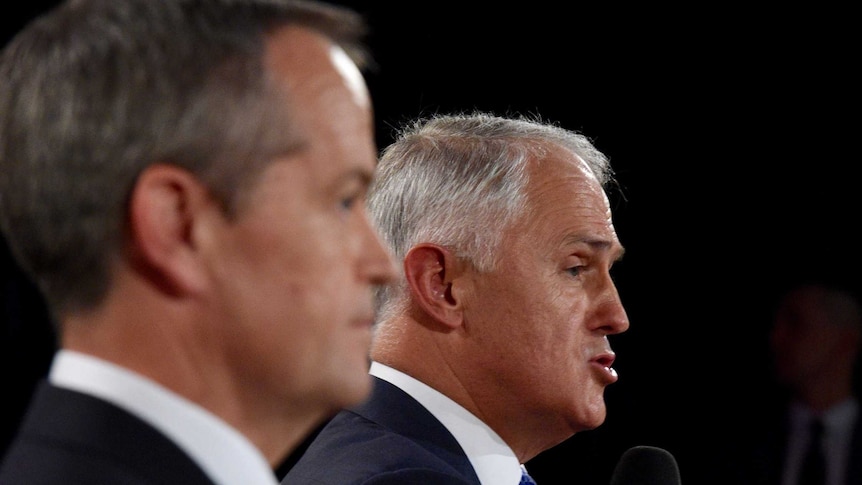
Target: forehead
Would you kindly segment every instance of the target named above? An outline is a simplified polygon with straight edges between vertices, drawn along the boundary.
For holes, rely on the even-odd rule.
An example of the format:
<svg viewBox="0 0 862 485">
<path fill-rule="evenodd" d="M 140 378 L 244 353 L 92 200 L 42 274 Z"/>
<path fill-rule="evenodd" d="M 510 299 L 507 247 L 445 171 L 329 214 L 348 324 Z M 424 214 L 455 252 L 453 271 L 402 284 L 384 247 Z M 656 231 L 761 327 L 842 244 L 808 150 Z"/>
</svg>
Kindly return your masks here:
<svg viewBox="0 0 862 485">
<path fill-rule="evenodd" d="M 327 160 L 327 166 L 335 165 L 338 160 L 360 166 L 364 170 L 373 170 L 376 160 L 370 97 L 359 69 L 341 48 L 321 34 L 305 27 L 287 26 L 276 30 L 268 36 L 266 64 L 284 98 L 291 129 L 296 131 L 295 135 L 304 142 L 306 151 L 320 160 Z"/>
<path fill-rule="evenodd" d="M 621 252 L 612 222 L 610 206 L 605 191 L 588 165 L 578 156 L 564 149 L 554 149 L 539 158 L 532 159 L 528 167 L 529 181 L 527 188 L 528 210 L 524 223 L 530 228 L 522 234 L 541 234 L 550 241 L 560 244 L 579 240 L 599 242 L 603 244 L 615 246 Z"/>
<path fill-rule="evenodd" d="M 527 197 L 534 212 L 539 213 L 563 211 L 575 211 L 584 215 L 593 214 L 602 218 L 610 217 L 610 210 L 606 195 L 596 176 L 583 159 L 577 155 L 561 148 L 555 148 L 540 156 L 532 156 L 528 166 L 529 180 L 527 187 Z"/>
<path fill-rule="evenodd" d="M 290 96 L 293 103 L 299 103 L 307 99 L 322 101 L 326 94 L 334 89 L 340 90 L 346 87 L 351 91 L 358 88 L 358 82 L 349 70 L 349 61 L 338 55 L 338 48 L 322 35 L 308 28 L 296 26 L 287 26 L 276 29 L 267 36 L 265 63 L 272 79 L 286 95 Z"/>
</svg>

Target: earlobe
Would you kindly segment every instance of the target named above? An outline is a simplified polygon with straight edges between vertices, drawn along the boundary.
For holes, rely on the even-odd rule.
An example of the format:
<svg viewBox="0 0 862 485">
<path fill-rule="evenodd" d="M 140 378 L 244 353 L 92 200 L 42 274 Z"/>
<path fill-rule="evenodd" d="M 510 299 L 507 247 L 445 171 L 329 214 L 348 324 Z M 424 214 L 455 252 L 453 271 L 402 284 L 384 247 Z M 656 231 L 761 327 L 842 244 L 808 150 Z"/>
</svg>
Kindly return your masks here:
<svg viewBox="0 0 862 485">
<path fill-rule="evenodd" d="M 416 302 L 426 314 L 447 327 L 454 328 L 462 325 L 462 303 L 453 288 L 457 284 L 460 271 L 457 259 L 445 248 L 432 244 L 421 244 L 412 248 L 405 257 L 404 262 L 405 277 Z"/>
<path fill-rule="evenodd" d="M 144 170 L 137 179 L 130 201 L 130 243 L 132 264 L 140 274 L 161 291 L 176 296 L 198 289 L 203 280 L 192 236 L 192 229 L 197 212 L 208 196 L 205 187 L 190 173 L 178 167 L 164 164 L 154 164 Z"/>
</svg>

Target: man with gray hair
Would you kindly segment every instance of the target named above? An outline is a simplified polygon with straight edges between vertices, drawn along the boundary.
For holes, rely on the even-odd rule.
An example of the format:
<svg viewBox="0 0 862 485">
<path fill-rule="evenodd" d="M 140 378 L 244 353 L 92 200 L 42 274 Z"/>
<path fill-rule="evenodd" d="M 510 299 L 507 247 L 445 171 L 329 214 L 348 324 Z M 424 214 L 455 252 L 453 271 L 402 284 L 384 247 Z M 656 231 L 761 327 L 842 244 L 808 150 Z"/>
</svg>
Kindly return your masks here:
<svg viewBox="0 0 862 485">
<path fill-rule="evenodd" d="M 480 113 L 432 116 L 407 127 L 382 155 L 368 201 L 372 217 L 403 267 L 399 282 L 379 292 L 377 326 L 371 354 L 375 388 L 369 401 L 337 414 L 319 433 L 285 476 L 282 484 L 443 484 L 514 485 L 531 482 L 523 463 L 581 431 L 598 427 L 607 416 L 603 390 L 619 378 L 612 367 L 615 357 L 607 336 L 624 332 L 630 325 L 609 270 L 624 254 L 612 221 L 606 189 L 613 181 L 608 159 L 580 134 L 534 118 L 498 116 Z"/>
</svg>

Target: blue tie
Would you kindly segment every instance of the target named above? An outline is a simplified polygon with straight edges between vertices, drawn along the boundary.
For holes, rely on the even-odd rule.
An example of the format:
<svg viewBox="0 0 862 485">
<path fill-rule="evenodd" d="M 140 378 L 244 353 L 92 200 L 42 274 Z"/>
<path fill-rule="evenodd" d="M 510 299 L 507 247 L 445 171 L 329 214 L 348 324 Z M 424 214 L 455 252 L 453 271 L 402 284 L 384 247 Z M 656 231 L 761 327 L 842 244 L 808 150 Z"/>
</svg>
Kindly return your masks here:
<svg viewBox="0 0 862 485">
<path fill-rule="evenodd" d="M 521 470 L 522 468 L 522 476 L 519 485 L 537 485 L 535 481 L 532 478 L 527 472 L 525 468 L 522 465 Z"/>
</svg>

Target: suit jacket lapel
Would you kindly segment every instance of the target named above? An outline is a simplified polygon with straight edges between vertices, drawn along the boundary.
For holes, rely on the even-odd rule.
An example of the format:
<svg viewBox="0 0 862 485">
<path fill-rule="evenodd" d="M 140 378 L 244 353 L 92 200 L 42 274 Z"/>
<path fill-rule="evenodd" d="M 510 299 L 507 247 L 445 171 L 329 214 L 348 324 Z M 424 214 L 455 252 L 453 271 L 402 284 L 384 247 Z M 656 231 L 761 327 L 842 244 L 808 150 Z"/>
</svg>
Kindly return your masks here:
<svg viewBox="0 0 862 485">
<path fill-rule="evenodd" d="M 424 406 L 399 388 L 384 380 L 373 376 L 374 384 L 371 398 L 352 410 L 357 414 L 410 438 L 453 466 L 463 474 L 478 483 L 478 478 L 466 454 L 454 437 Z M 399 409 L 399 413 L 392 413 L 390 409 Z"/>
</svg>

